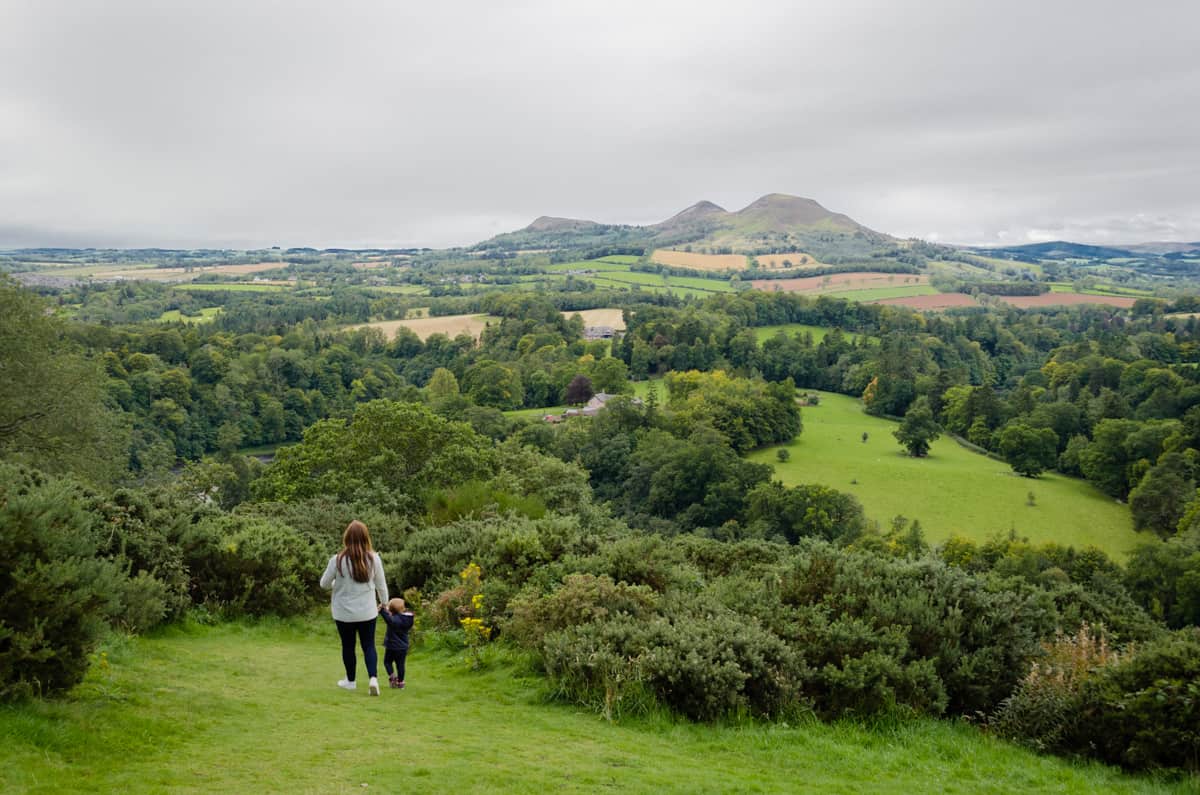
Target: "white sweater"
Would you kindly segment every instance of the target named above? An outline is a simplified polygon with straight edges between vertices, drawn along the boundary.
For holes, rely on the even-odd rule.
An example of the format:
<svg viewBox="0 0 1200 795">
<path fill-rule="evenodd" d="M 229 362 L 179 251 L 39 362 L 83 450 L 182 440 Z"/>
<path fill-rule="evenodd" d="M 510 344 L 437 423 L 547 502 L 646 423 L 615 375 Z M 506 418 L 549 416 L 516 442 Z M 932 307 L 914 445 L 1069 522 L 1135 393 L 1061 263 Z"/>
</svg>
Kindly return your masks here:
<svg viewBox="0 0 1200 795">
<path fill-rule="evenodd" d="M 337 556 L 332 556 L 319 583 L 324 590 L 332 588 L 331 611 L 335 621 L 358 622 L 376 619 L 379 604 L 388 602 L 388 591 L 382 561 L 377 553 L 372 552 L 371 575 L 367 582 L 360 583 L 353 579 L 350 561 L 343 560 L 342 571 L 338 571 Z"/>
</svg>

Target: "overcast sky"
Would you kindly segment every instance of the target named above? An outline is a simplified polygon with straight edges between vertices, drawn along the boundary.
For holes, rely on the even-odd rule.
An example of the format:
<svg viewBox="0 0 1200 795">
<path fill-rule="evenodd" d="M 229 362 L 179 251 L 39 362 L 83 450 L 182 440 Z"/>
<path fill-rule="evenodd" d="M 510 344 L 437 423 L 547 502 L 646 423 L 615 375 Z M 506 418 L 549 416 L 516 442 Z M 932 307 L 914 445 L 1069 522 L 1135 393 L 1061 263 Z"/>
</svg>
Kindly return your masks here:
<svg viewBox="0 0 1200 795">
<path fill-rule="evenodd" d="M 545 2 L 344 2 L 0 0 L 0 246 L 443 246 L 470 243 L 548 214 L 619 223 L 654 223 L 703 198 L 736 210 L 768 191 L 808 196 L 881 232 L 955 242 L 1200 240 L 1200 1 L 1019 0 L 690 2 L 549 0 Z"/>
</svg>

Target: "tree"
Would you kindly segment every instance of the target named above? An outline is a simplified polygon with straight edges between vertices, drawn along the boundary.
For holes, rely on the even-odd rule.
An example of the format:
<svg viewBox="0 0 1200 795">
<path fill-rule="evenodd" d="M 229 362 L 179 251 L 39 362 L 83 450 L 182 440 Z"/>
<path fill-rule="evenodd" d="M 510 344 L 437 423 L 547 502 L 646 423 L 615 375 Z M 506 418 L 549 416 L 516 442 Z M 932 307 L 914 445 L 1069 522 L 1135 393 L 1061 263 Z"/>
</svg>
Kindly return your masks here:
<svg viewBox="0 0 1200 795">
<path fill-rule="evenodd" d="M 1058 437 L 1051 428 L 1032 428 L 1023 424 L 1017 423 L 1008 425 L 998 433 L 998 451 L 1007 460 L 1014 471 L 1026 477 L 1036 477 L 1054 465 L 1057 458 Z"/>
<path fill-rule="evenodd" d="M 594 390 L 614 394 L 631 391 L 628 379 L 628 369 L 624 362 L 619 359 L 611 357 L 606 357 L 596 362 L 592 369 L 592 385 Z"/>
<path fill-rule="evenodd" d="M 1196 497 L 1196 484 L 1193 478 L 1191 463 L 1184 454 L 1172 452 L 1164 454 L 1155 466 L 1148 470 L 1139 483 L 1129 494 L 1129 504 L 1136 531 L 1151 530 L 1164 537 L 1168 537 L 1175 533 L 1189 500 Z"/>
<path fill-rule="evenodd" d="M 586 403 L 594 396 L 594 392 L 591 379 L 582 374 L 577 374 L 570 382 L 565 390 L 564 397 L 566 403 L 570 405 L 576 405 Z"/>
<path fill-rule="evenodd" d="M 477 405 L 494 407 L 503 411 L 520 407 L 524 401 L 524 388 L 519 375 L 514 369 L 494 361 L 484 360 L 471 367 L 464 375 L 462 387 L 467 394 Z"/>
<path fill-rule="evenodd" d="M 426 387 L 426 391 L 431 403 L 460 394 L 458 381 L 453 372 L 443 367 L 439 367 L 434 370 Z"/>
<path fill-rule="evenodd" d="M 761 523 L 764 537 L 781 536 L 794 545 L 802 537 L 819 537 L 829 540 L 851 541 L 861 534 L 866 525 L 862 507 L 858 500 L 852 495 L 819 484 L 803 484 L 793 487 L 786 487 L 777 481 L 757 485 L 747 497 L 747 522 Z"/>
<path fill-rule="evenodd" d="M 101 365 L 82 356 L 67 338 L 61 322 L 47 314 L 45 303 L 35 295 L 0 277 L 0 456 L 29 461 L 43 470 L 56 473 L 68 472 L 93 481 L 109 481 L 127 462 L 128 431 L 118 413 L 110 409 L 105 389 L 106 375 Z"/>
<path fill-rule="evenodd" d="M 941 434 L 942 428 L 935 420 L 927 399 L 923 396 L 913 402 L 898 430 L 894 431 L 893 435 L 906 449 L 911 457 L 923 457 L 927 455 L 931 445 Z"/>
<path fill-rule="evenodd" d="M 496 460 L 489 441 L 464 423 L 447 421 L 423 405 L 381 400 L 360 405 L 349 422 L 323 419 L 306 430 L 301 444 L 280 449 L 275 459 L 254 486 L 259 498 L 291 501 L 327 495 L 344 502 L 363 500 L 374 502 L 378 508 L 414 516 L 424 507 L 426 497 L 435 489 L 492 475 Z"/>
</svg>

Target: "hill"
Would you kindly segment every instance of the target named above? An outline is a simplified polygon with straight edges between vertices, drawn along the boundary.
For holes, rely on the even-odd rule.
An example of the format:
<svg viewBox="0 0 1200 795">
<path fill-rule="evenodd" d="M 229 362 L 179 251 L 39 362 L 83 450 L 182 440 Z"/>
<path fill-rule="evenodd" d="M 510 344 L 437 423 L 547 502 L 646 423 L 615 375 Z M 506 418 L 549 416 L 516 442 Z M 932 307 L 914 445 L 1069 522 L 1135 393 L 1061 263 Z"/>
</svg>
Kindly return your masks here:
<svg viewBox="0 0 1200 795">
<path fill-rule="evenodd" d="M 407 689 L 369 698 L 363 690 L 350 694 L 333 686 L 340 669 L 335 637 L 326 614 L 285 621 L 175 628 L 108 649 L 106 663 L 91 670 L 82 687 L 65 699 L 10 706 L 0 713 L 0 784 L 6 792 L 394 792 L 593 792 L 601 788 L 630 792 L 1013 792 L 1183 793 L 1188 785 L 1160 783 L 1099 765 L 1044 757 L 993 739 L 971 726 L 928 720 L 895 721 L 872 729 L 853 722 L 836 723 L 698 725 L 663 718 L 609 723 L 582 709 L 546 703 L 541 684 L 496 658 L 481 672 L 468 671 L 460 654 L 418 646 L 409 657 Z"/>
<path fill-rule="evenodd" d="M 870 229 L 844 214 L 831 211 L 812 199 L 776 193 L 761 197 L 740 210 L 731 212 L 707 200 L 698 202 L 660 223 L 644 226 L 608 225 L 592 221 L 542 216 L 521 230 L 496 236 L 473 247 L 477 251 L 595 247 L 627 247 L 654 248 L 686 246 L 693 251 L 712 253 L 762 253 L 804 251 L 826 261 L 841 259 L 865 259 L 893 246 L 896 241 L 889 236 Z"/>
</svg>

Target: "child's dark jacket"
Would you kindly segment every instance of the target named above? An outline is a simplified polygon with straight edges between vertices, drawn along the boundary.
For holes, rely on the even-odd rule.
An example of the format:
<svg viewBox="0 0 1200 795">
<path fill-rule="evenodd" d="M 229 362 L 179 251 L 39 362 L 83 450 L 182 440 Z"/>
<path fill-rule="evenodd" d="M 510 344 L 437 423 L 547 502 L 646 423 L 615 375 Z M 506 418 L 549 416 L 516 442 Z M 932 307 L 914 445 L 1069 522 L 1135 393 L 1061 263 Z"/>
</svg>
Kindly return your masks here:
<svg viewBox="0 0 1200 795">
<path fill-rule="evenodd" d="M 387 625 L 386 633 L 384 641 L 384 648 L 397 651 L 407 651 L 409 647 L 409 633 L 414 623 L 414 613 L 408 612 L 393 614 L 385 608 L 380 610 L 380 615 Z"/>
</svg>

